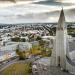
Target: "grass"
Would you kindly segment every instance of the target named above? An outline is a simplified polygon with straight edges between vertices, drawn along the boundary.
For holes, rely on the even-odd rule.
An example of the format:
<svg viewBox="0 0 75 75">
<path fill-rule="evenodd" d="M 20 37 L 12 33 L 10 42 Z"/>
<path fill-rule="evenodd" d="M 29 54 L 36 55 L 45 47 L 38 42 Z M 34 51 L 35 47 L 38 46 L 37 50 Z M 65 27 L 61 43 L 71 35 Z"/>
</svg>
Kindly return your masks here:
<svg viewBox="0 0 75 75">
<path fill-rule="evenodd" d="M 75 32 L 75 28 L 71 28 L 67 30 L 69 31 L 67 32 Z"/>
<path fill-rule="evenodd" d="M 41 47 L 39 46 L 34 46 L 33 48 L 32 46 L 31 53 L 32 55 L 36 55 L 41 54 Z"/>
<path fill-rule="evenodd" d="M 30 75 L 29 71 L 30 67 L 30 66 L 29 62 L 28 64 L 21 63 L 17 63 L 15 64 L 14 64 L 10 66 L 6 69 L 0 73 L 0 75 Z"/>
<path fill-rule="evenodd" d="M 52 49 L 48 48 L 46 48 L 39 46 L 34 46 L 31 50 L 31 54 L 34 55 L 42 55 L 43 57 L 47 56 L 45 57 L 51 56 L 52 51 L 51 53 Z M 47 50 L 49 51 L 46 51 Z"/>
</svg>

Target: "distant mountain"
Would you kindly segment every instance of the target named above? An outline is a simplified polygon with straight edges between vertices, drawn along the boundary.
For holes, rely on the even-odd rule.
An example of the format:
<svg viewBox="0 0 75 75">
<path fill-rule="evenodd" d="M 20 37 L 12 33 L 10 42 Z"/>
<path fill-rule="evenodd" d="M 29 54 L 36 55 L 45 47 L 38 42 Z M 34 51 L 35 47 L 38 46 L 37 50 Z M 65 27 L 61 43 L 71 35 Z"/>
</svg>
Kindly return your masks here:
<svg viewBox="0 0 75 75">
<path fill-rule="evenodd" d="M 38 1 L 33 3 L 38 4 L 48 5 L 52 5 L 55 6 L 53 5 L 58 6 L 64 5 L 65 6 L 75 5 L 75 3 L 73 3 L 73 0 L 72 1 L 71 3 L 71 0 L 67 1 L 68 0 L 38 0 L 40 1 L 36 0 Z"/>
<path fill-rule="evenodd" d="M 0 0 L 1 1 L 33 1 L 31 0 Z"/>
<path fill-rule="evenodd" d="M 17 0 L 0 0 L 1 1 L 8 1 L 15 2 Z"/>
<path fill-rule="evenodd" d="M 1 1 L 9 1 L 13 2 L 20 1 L 33 1 L 31 0 L 0 0 Z"/>
</svg>

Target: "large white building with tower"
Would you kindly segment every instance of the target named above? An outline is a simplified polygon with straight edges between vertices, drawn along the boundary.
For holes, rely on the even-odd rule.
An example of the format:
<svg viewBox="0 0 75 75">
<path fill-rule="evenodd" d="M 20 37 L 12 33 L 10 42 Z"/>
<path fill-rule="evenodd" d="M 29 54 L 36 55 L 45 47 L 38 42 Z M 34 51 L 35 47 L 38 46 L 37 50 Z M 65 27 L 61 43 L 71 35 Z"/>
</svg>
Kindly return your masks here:
<svg viewBox="0 0 75 75">
<path fill-rule="evenodd" d="M 75 59 L 74 61 L 75 58 L 74 53 L 75 53 L 74 49 L 75 47 L 72 45 L 74 45 L 74 41 L 70 41 L 70 39 L 68 37 L 67 31 L 67 27 L 65 19 L 64 11 L 62 8 L 60 15 L 60 16 L 56 30 L 56 38 L 52 40 L 55 40 L 54 48 L 53 49 L 51 59 L 51 66 L 59 66 L 61 70 L 65 70 L 73 74 L 75 74 Z M 74 47 L 71 47 L 72 46 Z M 70 51 L 71 50 L 73 51 Z"/>
</svg>

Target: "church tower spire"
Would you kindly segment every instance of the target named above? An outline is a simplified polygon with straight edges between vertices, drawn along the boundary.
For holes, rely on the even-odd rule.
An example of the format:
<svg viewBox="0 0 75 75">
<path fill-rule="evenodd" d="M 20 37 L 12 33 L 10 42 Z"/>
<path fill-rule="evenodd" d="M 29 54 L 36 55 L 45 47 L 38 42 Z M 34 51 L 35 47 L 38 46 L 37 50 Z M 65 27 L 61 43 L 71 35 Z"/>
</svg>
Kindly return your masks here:
<svg viewBox="0 0 75 75">
<path fill-rule="evenodd" d="M 60 68 L 66 69 L 66 39 L 67 31 L 67 27 L 65 23 L 65 17 L 63 9 L 62 8 L 60 15 L 58 23 L 56 30 L 56 65 L 62 67 Z"/>
</svg>

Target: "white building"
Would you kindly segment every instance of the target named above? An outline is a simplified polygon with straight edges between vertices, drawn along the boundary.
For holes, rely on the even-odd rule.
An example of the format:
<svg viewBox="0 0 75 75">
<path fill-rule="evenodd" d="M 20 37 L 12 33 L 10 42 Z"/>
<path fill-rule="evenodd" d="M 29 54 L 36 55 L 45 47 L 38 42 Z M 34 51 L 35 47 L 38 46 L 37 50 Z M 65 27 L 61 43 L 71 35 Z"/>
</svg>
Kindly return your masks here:
<svg viewBox="0 0 75 75">
<path fill-rule="evenodd" d="M 5 61 L 3 60 L 7 60 L 13 57 L 17 56 L 15 51 L 0 51 L 0 62 Z"/>
<path fill-rule="evenodd" d="M 19 50 L 23 51 L 27 51 L 31 49 L 32 48 L 32 44 L 28 42 L 20 42 L 19 45 Z"/>
<path fill-rule="evenodd" d="M 6 50 L 11 51 L 15 51 L 17 48 L 18 44 L 9 44 L 11 45 L 6 45 L 1 47 L 1 49 L 0 47 L 1 51 L 8 51 Z"/>
</svg>

